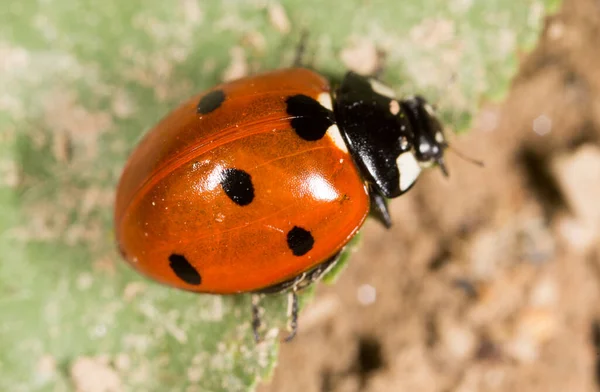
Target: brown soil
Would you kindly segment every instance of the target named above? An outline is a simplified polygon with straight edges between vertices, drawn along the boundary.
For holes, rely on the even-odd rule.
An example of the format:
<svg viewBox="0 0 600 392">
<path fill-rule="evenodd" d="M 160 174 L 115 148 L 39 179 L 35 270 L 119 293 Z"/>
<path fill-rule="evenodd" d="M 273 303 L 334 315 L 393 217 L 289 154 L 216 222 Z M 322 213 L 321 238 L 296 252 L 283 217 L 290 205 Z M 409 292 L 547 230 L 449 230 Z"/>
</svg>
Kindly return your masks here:
<svg viewBox="0 0 600 392">
<path fill-rule="evenodd" d="M 444 180 L 439 172 L 427 173 L 410 193 L 391 204 L 395 227 L 388 232 L 373 221 L 366 224 L 362 245 L 335 286 L 319 286 L 317 299 L 301 313 L 299 335 L 291 344 L 283 344 L 280 361 L 270 384 L 261 386 L 261 392 L 448 391 L 598 391 L 598 351 L 600 343 L 600 247 L 597 240 L 600 234 L 600 101 L 600 0 L 566 0 L 561 12 L 548 20 L 540 46 L 522 60 L 521 69 L 504 104 L 485 106 L 468 136 L 453 138 L 455 148 L 486 162 L 483 170 L 448 152 L 451 179 Z"/>
</svg>

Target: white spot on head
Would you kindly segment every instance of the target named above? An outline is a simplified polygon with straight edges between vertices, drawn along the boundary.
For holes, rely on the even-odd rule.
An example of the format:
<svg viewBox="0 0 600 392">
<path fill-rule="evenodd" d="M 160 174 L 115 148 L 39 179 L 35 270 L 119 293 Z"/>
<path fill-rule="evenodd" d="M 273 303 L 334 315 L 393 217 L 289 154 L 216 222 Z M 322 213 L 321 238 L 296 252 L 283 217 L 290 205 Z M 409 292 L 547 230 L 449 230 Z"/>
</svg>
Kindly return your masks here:
<svg viewBox="0 0 600 392">
<path fill-rule="evenodd" d="M 369 82 L 372 89 L 377 93 L 392 99 L 396 99 L 396 94 L 394 90 L 378 81 L 374 79 L 369 79 Z"/>
<path fill-rule="evenodd" d="M 429 151 L 431 147 L 428 143 L 421 143 L 419 146 L 419 152 L 424 154 L 425 153 L 429 152 Z"/>
<path fill-rule="evenodd" d="M 336 147 L 346 153 L 348 153 L 348 150 L 345 142 L 341 135 L 339 129 L 336 124 L 332 124 L 328 129 L 326 133 L 327 136 L 332 140 Z"/>
<path fill-rule="evenodd" d="M 321 92 L 323 93 L 320 93 L 317 99 L 320 104 L 329 110 L 333 110 L 331 95 L 330 94 L 326 92 Z"/>
<path fill-rule="evenodd" d="M 400 139 L 400 145 L 402 149 L 406 149 L 408 147 L 409 141 L 408 143 L 408 138 L 404 136 L 403 135 Z"/>
<path fill-rule="evenodd" d="M 400 108 L 399 104 L 397 100 L 391 100 L 390 103 L 390 111 L 392 115 L 396 115 L 400 112 Z"/>
<path fill-rule="evenodd" d="M 407 190 L 415 182 L 419 175 L 421 171 L 421 167 L 417 161 L 413 153 L 409 151 L 402 154 L 398 157 L 396 161 L 400 176 L 400 190 L 403 192 Z"/>
</svg>

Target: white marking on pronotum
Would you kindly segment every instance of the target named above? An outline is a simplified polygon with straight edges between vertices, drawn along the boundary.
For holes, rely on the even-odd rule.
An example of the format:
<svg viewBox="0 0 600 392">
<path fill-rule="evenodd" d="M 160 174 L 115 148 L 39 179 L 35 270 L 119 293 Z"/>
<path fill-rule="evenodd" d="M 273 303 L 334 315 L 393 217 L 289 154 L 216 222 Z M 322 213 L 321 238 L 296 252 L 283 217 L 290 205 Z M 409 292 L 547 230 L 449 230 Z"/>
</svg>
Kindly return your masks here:
<svg viewBox="0 0 600 392">
<path fill-rule="evenodd" d="M 328 128 L 326 133 L 336 146 L 341 150 L 348 153 L 347 147 L 340 133 L 339 129 L 335 123 Z M 332 101 L 331 95 L 327 92 L 323 92 L 319 94 L 317 100 L 321 105 L 329 110 L 333 110 Z"/>
<path fill-rule="evenodd" d="M 320 93 L 317 99 L 320 104 L 329 110 L 333 110 L 332 101 L 331 95 L 330 94 L 326 92 L 321 92 L 323 93 Z"/>
<path fill-rule="evenodd" d="M 419 152 L 423 154 L 424 154 L 430 151 L 431 147 L 428 143 L 423 143 L 419 145 Z"/>
<path fill-rule="evenodd" d="M 348 150 L 346 145 L 336 124 L 333 124 L 328 128 L 326 133 L 331 140 L 332 140 L 336 147 L 346 153 L 348 153 Z"/>
<path fill-rule="evenodd" d="M 377 93 L 381 95 L 385 96 L 389 98 L 396 99 L 396 94 L 394 90 L 378 81 L 374 79 L 369 79 L 369 83 L 372 89 Z"/>
<path fill-rule="evenodd" d="M 400 190 L 403 192 L 410 188 L 410 187 L 416 180 L 421 172 L 421 168 L 415 157 L 413 153 L 409 151 L 402 154 L 396 160 L 399 171 L 400 177 Z"/>
</svg>

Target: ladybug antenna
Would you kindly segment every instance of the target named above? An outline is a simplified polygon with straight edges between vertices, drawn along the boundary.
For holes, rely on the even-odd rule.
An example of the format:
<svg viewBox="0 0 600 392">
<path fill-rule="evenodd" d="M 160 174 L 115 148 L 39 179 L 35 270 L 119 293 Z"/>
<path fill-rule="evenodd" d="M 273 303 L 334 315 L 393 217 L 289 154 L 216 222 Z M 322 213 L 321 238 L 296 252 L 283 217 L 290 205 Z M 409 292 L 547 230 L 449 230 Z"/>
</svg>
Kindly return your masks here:
<svg viewBox="0 0 600 392">
<path fill-rule="evenodd" d="M 447 144 L 447 148 L 460 158 L 475 165 L 479 167 L 483 167 L 485 166 L 483 161 L 472 158 L 462 153 L 458 150 L 453 147 L 449 144 Z M 440 162 L 440 166 L 442 169 L 442 171 L 446 173 L 445 167 L 443 166 L 443 162 Z"/>
<path fill-rule="evenodd" d="M 449 177 L 449 173 L 443 157 L 440 157 L 436 159 L 436 162 L 445 177 Z"/>
</svg>

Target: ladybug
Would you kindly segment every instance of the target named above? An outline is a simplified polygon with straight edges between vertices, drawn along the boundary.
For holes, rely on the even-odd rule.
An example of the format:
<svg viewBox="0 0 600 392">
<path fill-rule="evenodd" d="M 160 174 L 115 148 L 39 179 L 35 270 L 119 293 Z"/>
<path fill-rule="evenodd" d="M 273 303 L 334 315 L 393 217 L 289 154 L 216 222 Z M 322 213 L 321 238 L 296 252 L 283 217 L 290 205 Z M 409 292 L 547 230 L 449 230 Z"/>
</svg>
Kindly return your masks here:
<svg viewBox="0 0 600 392">
<path fill-rule="evenodd" d="M 447 146 L 441 125 L 429 104 L 419 96 L 398 99 L 392 90 L 375 79 L 348 72 L 334 92 L 325 77 L 305 68 L 290 68 L 261 74 L 222 84 L 190 99 L 168 115 L 148 133 L 129 157 L 118 186 L 114 216 L 116 240 L 123 257 L 139 272 L 163 284 L 194 292 L 216 294 L 263 293 L 289 293 L 291 301 L 291 339 L 297 331 L 297 292 L 316 281 L 334 266 L 343 250 L 370 213 L 388 227 L 392 226 L 386 200 L 400 196 L 412 187 L 423 168 L 436 165 L 447 175 L 443 153 Z M 256 340 L 260 324 L 257 300 L 253 296 L 253 325 Z"/>
</svg>

